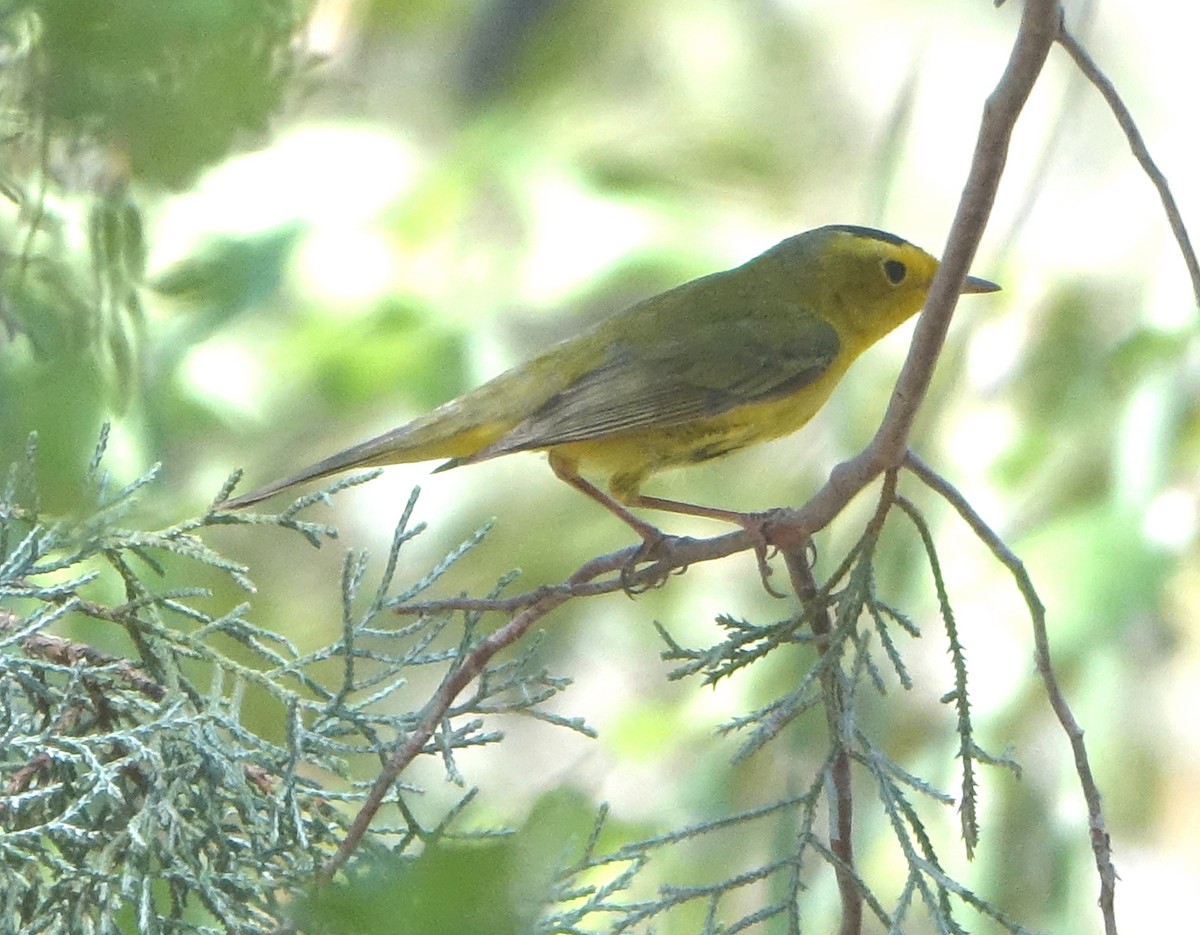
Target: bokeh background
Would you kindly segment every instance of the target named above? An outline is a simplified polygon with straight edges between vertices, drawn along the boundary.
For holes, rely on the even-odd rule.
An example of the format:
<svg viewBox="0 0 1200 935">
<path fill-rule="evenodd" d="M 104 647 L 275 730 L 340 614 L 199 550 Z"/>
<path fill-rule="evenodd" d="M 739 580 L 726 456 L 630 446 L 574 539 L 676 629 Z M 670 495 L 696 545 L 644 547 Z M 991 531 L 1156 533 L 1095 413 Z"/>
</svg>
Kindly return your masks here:
<svg viewBox="0 0 1200 935">
<path fill-rule="evenodd" d="M 17 3 L 4 32 L 15 68 L 2 90 L 15 124 L 4 175 L 5 296 L 0 333 L 0 463 L 18 459 L 36 429 L 44 505 L 70 513 L 101 422 L 113 421 L 107 468 L 121 482 L 162 463 L 138 520 L 160 525 L 202 512 L 236 466 L 254 486 L 424 412 L 604 314 L 697 275 L 739 263 L 793 232 L 831 222 L 877 225 L 940 253 L 966 170 L 983 102 L 1002 71 L 1020 11 L 1017 3 L 616 0 L 328 0 L 158 4 Z M 998 203 L 973 270 L 1005 291 L 962 302 L 913 444 L 963 492 L 1024 560 L 1047 605 L 1055 659 L 1089 743 L 1114 839 L 1123 932 L 1171 930 L 1200 867 L 1200 580 L 1196 302 L 1159 202 L 1098 95 L 1056 49 L 1019 123 Z M 483 791 L 462 821 L 476 828 L 519 823 L 546 789 L 574 787 L 633 834 L 652 833 L 776 798 L 802 777 L 825 729 L 819 717 L 791 728 L 770 751 L 731 767 L 738 741 L 713 729 L 784 689 L 796 673 L 770 664 L 714 688 L 668 680 L 654 619 L 690 645 L 714 641 L 717 613 L 767 621 L 792 611 L 764 594 L 748 557 L 690 571 L 636 602 L 617 594 L 550 617 L 538 648 L 552 671 L 575 679 L 558 706 L 598 728 L 598 741 L 535 722 L 507 723 L 508 741 L 462 757 L 467 781 Z M 306 647 L 339 630 L 342 548 L 367 548 L 379 562 L 414 484 L 428 531 L 407 549 L 400 577 L 412 580 L 487 521 L 493 530 L 444 583 L 445 592 L 485 592 L 505 571 L 520 568 L 519 587 L 558 581 L 590 556 L 628 544 L 628 531 L 553 478 L 535 454 L 430 476 L 429 465 L 401 466 L 310 511 L 340 528 L 340 540 L 317 551 L 271 527 L 214 530 L 211 544 L 252 568 L 255 619 Z M 933 828 L 953 870 L 1031 928 L 1070 933 L 1099 928 L 1084 808 L 1068 752 L 1034 673 L 1029 620 L 1009 579 L 955 519 L 909 480 L 905 489 L 929 509 L 966 648 L 981 739 L 996 752 L 1008 747 L 1026 769 L 1021 781 L 998 769 L 983 778 L 983 841 L 974 866 L 962 860 L 952 809 Z M 1196 10 L 1167 0 L 1067 4 L 1070 23 L 1126 98 L 1188 221 L 1200 219 L 1200 138 L 1194 113 Z M 912 331 L 904 327 L 859 362 L 820 416 L 796 436 L 652 482 L 650 492 L 747 510 L 800 502 L 873 434 Z M 943 788 L 955 789 L 953 715 L 937 699 L 951 684 L 927 567 L 909 535 L 887 536 L 880 586 L 924 627 L 926 638 L 902 646 L 919 684 L 861 712 L 900 762 Z M 899 865 L 882 816 L 859 803 L 861 868 L 886 888 Z M 863 497 L 820 539 L 818 572 L 832 568 L 872 507 Z M 728 852 L 712 847 L 681 855 L 662 877 L 682 883 L 717 876 Z M 419 771 L 431 818 L 462 792 L 432 767 Z M 837 905 L 830 879 L 811 891 L 816 931 Z M 720 528 L 670 517 L 670 530 L 701 535 Z M 27 236 L 39 195 L 41 234 Z M 169 94 L 153 79 L 170 62 Z"/>
</svg>

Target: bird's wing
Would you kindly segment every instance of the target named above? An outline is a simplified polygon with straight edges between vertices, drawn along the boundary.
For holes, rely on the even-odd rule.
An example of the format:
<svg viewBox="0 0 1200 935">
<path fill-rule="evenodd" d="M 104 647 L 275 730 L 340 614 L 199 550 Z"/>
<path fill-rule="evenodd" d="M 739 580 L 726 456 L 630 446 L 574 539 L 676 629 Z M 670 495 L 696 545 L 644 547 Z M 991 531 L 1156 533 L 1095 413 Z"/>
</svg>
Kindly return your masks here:
<svg viewBox="0 0 1200 935">
<path fill-rule="evenodd" d="M 792 310 L 786 316 L 746 316 L 698 325 L 647 348 L 616 342 L 603 361 L 546 402 L 539 410 L 468 461 L 511 452 L 595 439 L 640 429 L 680 424 L 721 414 L 745 405 L 788 395 L 815 381 L 825 372 L 840 350 L 840 340 L 833 326 L 816 316 Z"/>
</svg>

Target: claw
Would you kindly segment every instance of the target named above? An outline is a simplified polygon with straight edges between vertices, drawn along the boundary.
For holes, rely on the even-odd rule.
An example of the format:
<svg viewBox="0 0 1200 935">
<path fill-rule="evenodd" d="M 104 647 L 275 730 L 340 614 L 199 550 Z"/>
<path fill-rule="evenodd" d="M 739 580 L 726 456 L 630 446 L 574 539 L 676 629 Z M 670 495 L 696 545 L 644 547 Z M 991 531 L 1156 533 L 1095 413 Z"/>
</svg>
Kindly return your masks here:
<svg viewBox="0 0 1200 935">
<path fill-rule="evenodd" d="M 767 546 L 765 545 L 756 545 L 754 549 L 761 583 L 764 589 L 769 595 L 778 599 L 785 599 L 786 595 L 778 591 L 772 587 L 768 579 L 773 572 L 768 563 L 769 556 L 767 553 Z"/>
<path fill-rule="evenodd" d="M 767 533 L 767 527 L 775 518 L 775 510 L 769 512 L 744 514 L 744 518 L 739 523 L 755 540 L 753 547 L 761 582 L 764 589 L 771 596 L 782 600 L 787 596 L 773 588 L 768 580 L 772 572 L 768 560 L 778 553 L 778 548 L 770 540 Z"/>
<path fill-rule="evenodd" d="M 688 567 L 671 568 L 670 560 L 673 542 L 678 541 L 678 537 L 658 533 L 657 537 L 644 539 L 640 548 L 620 570 L 619 577 L 622 588 L 629 598 L 663 586 L 672 574 L 682 574 Z M 651 562 L 659 569 L 658 573 L 651 575 L 643 584 L 636 584 L 631 581 L 639 566 Z"/>
</svg>

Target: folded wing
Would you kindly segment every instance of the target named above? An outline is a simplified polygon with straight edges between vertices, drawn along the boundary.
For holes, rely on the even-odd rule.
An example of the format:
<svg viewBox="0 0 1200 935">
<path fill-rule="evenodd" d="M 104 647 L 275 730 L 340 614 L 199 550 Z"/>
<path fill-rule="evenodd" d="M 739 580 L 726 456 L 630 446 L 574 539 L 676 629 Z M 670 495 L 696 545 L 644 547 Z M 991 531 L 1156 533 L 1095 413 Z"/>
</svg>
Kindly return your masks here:
<svg viewBox="0 0 1200 935">
<path fill-rule="evenodd" d="M 837 333 L 827 321 L 795 309 L 788 316 L 734 316 L 675 335 L 648 348 L 616 341 L 600 364 L 584 374 L 490 446 L 453 464 L 469 463 L 508 453 L 606 437 L 629 432 L 681 424 L 716 416 L 745 405 L 791 395 L 819 378 L 829 368 L 841 346 Z"/>
</svg>

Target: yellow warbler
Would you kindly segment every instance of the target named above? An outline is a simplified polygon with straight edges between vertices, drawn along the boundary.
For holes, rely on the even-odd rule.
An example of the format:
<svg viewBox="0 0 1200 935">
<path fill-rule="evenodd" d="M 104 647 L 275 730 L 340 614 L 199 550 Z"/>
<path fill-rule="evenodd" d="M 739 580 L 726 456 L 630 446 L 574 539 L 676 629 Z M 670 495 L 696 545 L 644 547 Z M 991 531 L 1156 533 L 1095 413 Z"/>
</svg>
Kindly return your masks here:
<svg viewBox="0 0 1200 935">
<path fill-rule="evenodd" d="M 921 308 L 939 263 L 932 256 L 895 235 L 868 228 L 836 224 L 792 236 L 737 268 L 701 277 L 635 304 L 420 418 L 326 458 L 285 479 L 223 504 L 226 508 L 243 508 L 296 484 L 354 468 L 448 458 L 438 470 L 528 450 L 546 450 L 555 475 L 602 503 L 648 540 L 659 533 L 633 514 L 626 507 L 652 507 L 746 524 L 746 514 L 642 495 L 639 488 L 650 474 L 666 467 L 699 462 L 795 431 L 817 412 L 854 359 Z M 608 475 L 611 497 L 579 475 L 580 468 Z M 1000 288 L 987 280 L 967 277 L 963 293 L 991 292 Z"/>
</svg>

